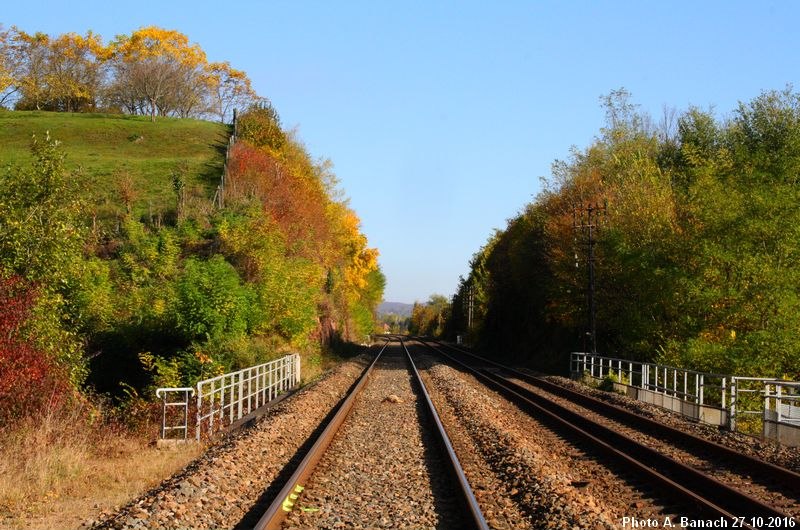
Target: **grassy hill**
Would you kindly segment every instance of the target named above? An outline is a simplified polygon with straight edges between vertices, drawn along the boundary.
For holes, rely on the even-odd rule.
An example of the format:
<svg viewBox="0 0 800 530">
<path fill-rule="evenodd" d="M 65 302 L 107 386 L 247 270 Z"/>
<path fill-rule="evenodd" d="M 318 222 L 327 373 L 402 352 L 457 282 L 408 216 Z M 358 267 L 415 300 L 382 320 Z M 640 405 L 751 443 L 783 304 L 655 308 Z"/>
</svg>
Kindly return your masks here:
<svg viewBox="0 0 800 530">
<path fill-rule="evenodd" d="M 133 207 L 136 214 L 144 214 L 150 211 L 162 212 L 174 207 L 174 193 L 172 187 L 172 175 L 180 167 L 190 193 L 211 197 L 221 175 L 224 159 L 224 150 L 229 134 L 229 127 L 218 123 L 190 119 L 160 118 L 154 123 L 142 116 L 40 112 L 36 111 L 0 111 L 0 166 L 27 164 L 31 157 L 29 149 L 32 135 L 44 136 L 48 130 L 53 138 L 62 142 L 68 169 L 81 169 L 81 184 L 90 202 L 96 205 L 100 214 L 109 213 L 122 207 L 120 184 L 127 181 L 133 193 Z"/>
</svg>

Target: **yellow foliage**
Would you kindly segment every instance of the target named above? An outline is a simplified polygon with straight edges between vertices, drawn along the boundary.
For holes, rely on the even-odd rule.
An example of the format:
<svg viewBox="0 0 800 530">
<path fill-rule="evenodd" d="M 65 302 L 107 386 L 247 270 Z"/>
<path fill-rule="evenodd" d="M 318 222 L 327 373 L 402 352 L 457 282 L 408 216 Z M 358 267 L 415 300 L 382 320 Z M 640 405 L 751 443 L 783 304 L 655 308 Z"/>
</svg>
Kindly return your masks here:
<svg viewBox="0 0 800 530">
<path fill-rule="evenodd" d="M 129 36 L 125 35 L 119 36 L 112 46 L 116 53 L 126 60 L 138 60 L 142 58 L 158 58 L 173 59 L 184 65 L 191 66 L 198 66 L 206 64 L 206 55 L 198 44 L 190 44 L 187 36 L 175 30 L 169 30 L 153 26 L 147 26 L 135 31 Z"/>
<path fill-rule="evenodd" d="M 367 248 L 367 238 L 360 230 L 360 221 L 358 217 L 352 210 L 346 209 L 341 219 L 342 227 L 343 245 L 348 260 L 344 270 L 345 283 L 349 291 L 357 291 L 367 286 L 367 275 L 378 268 L 378 250 L 374 248 Z"/>
</svg>

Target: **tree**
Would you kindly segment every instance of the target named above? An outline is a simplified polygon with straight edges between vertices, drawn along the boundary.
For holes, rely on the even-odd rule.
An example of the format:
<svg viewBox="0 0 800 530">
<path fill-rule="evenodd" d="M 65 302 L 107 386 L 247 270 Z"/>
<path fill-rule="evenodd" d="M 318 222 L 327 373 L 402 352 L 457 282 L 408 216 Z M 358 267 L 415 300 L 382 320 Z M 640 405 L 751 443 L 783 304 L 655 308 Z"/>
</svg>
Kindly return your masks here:
<svg viewBox="0 0 800 530">
<path fill-rule="evenodd" d="M 209 113 L 217 117 L 223 123 L 232 116 L 233 109 L 246 109 L 255 102 L 257 97 L 251 85 L 251 81 L 243 71 L 232 68 L 228 61 L 211 63 L 206 68 L 207 83 L 209 90 Z"/>
<path fill-rule="evenodd" d="M 64 156 L 57 143 L 47 136 L 43 139 L 34 139 L 32 147 L 34 162 L 32 168 L 10 168 L 0 175 L 0 275 L 14 275 L 37 287 L 38 293 L 30 324 L 31 334 L 37 347 L 43 350 L 68 372 L 72 382 L 77 385 L 86 377 L 85 364 L 76 330 L 76 316 L 80 311 L 75 304 L 76 293 L 80 291 L 83 273 L 83 228 L 79 219 L 81 212 L 74 182 L 68 180 L 63 165 Z"/>
<path fill-rule="evenodd" d="M 70 32 L 50 41 L 50 54 L 48 60 L 46 81 L 48 89 L 47 110 L 74 112 L 95 110 L 102 84 L 103 74 L 103 61 L 107 52 L 100 37 L 89 31 L 84 37 Z"/>
<path fill-rule="evenodd" d="M 130 113 L 148 113 L 154 122 L 157 115 L 177 114 L 181 116 L 187 116 L 198 110 L 203 99 L 203 71 L 206 61 L 205 52 L 196 44 L 190 44 L 186 36 L 174 30 L 167 30 L 153 26 L 139 29 L 130 35 L 120 35 L 112 44 L 111 61 L 114 79 L 109 92 L 112 100 Z"/>
<path fill-rule="evenodd" d="M 48 62 L 50 54 L 50 39 L 46 34 L 38 32 L 32 35 L 12 27 L 8 38 L 8 57 L 7 62 L 12 65 L 12 74 L 17 93 L 16 108 L 41 110 L 48 98 L 47 76 L 48 72 Z"/>
<path fill-rule="evenodd" d="M 439 336 L 443 331 L 451 310 L 449 301 L 445 296 L 435 294 L 430 296 L 429 300 L 423 304 L 416 302 L 412 309 L 412 313 L 409 325 L 409 332 L 413 334 L 432 336 Z"/>
<path fill-rule="evenodd" d="M 18 89 L 15 82 L 15 73 L 14 58 L 11 46 L 11 33 L 7 30 L 3 30 L 0 24 L 0 107 L 5 106 L 11 99 Z"/>
<path fill-rule="evenodd" d="M 89 32 L 84 36 L 69 32 L 54 39 L 42 33 L 30 34 L 13 27 L 9 32 L 0 33 L 0 92 L 5 103 L 16 97 L 15 107 L 22 110 L 83 111 L 95 109 L 103 85 L 103 74 L 102 69 L 106 51 L 99 36 Z"/>
</svg>

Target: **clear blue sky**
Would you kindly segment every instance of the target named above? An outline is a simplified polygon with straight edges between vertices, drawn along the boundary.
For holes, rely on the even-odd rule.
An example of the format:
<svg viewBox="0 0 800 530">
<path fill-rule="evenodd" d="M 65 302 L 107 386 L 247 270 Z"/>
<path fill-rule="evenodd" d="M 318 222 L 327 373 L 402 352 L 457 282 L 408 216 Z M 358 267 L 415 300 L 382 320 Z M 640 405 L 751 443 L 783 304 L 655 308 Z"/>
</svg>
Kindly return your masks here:
<svg viewBox="0 0 800 530">
<path fill-rule="evenodd" d="M 707 1 L 545 2 L 330 1 L 232 2 L 139 1 L 124 4 L 114 1 L 3 2 L 0 23 L 53 34 L 91 29 L 107 39 L 149 24 L 180 30 L 205 49 L 211 61 L 227 60 L 250 75 L 258 92 L 272 100 L 287 127 L 297 126 L 312 155 L 331 159 L 372 246 L 378 246 L 387 280 L 386 301 L 425 300 L 431 293 L 452 294 L 474 251 L 539 191 L 539 177 L 549 175 L 553 159 L 567 157 L 571 146 L 586 147 L 604 123 L 598 97 L 625 86 L 644 110 L 659 116 L 662 107 L 713 106 L 722 117 L 763 91 L 797 83 L 800 72 L 800 2 Z"/>
</svg>

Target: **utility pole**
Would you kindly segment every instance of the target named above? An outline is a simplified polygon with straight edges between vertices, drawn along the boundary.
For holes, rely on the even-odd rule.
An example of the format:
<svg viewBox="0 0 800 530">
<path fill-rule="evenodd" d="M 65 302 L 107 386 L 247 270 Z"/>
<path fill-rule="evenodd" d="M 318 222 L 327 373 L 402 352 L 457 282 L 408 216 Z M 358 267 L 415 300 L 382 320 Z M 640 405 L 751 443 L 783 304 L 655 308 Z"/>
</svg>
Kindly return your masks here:
<svg viewBox="0 0 800 530">
<path fill-rule="evenodd" d="M 473 318 L 474 298 L 474 286 L 470 285 L 468 289 L 468 331 L 472 329 Z"/>
<path fill-rule="evenodd" d="M 589 329 L 587 333 L 590 339 L 591 349 L 592 354 L 597 354 L 596 327 L 595 280 L 595 259 L 594 248 L 596 243 L 595 235 L 600 223 L 607 212 L 607 202 L 602 205 L 597 203 L 593 204 L 575 206 L 573 210 L 573 230 L 586 234 L 588 238 L 587 268 L 588 272 L 588 290 L 587 294 L 588 304 L 588 325 Z M 577 265 L 577 254 L 576 256 L 576 267 Z"/>
</svg>

